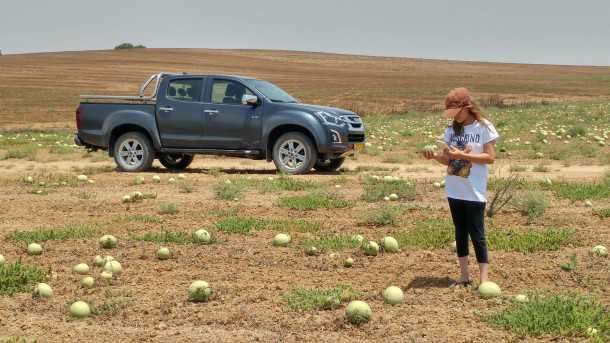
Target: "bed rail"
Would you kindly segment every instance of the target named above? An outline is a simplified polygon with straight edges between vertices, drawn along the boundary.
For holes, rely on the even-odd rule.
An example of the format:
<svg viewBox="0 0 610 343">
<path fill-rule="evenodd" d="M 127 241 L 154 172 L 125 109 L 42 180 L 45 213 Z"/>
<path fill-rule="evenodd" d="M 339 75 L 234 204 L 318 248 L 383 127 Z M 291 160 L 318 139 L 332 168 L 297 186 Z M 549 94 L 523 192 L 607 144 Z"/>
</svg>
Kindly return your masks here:
<svg viewBox="0 0 610 343">
<path fill-rule="evenodd" d="M 161 72 L 156 74 L 151 75 L 141 86 L 139 90 L 139 95 L 135 96 L 109 95 L 80 95 L 80 99 L 89 100 L 114 100 L 137 101 L 155 101 L 158 91 L 159 86 L 162 78 L 166 76 L 181 75 L 176 73 Z M 145 91 L 154 81 L 154 89 L 152 94 L 148 96 L 145 95 Z"/>
</svg>

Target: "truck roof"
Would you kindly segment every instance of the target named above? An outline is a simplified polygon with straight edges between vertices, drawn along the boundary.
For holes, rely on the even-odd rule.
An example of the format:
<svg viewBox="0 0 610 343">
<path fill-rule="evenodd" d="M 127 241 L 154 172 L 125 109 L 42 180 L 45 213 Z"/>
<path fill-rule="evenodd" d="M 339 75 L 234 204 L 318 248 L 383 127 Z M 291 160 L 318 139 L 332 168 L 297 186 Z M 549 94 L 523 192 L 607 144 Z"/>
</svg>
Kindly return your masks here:
<svg viewBox="0 0 610 343">
<path fill-rule="evenodd" d="M 170 77 L 180 77 L 184 76 L 195 77 L 213 77 L 226 78 L 230 78 L 244 80 L 254 80 L 257 78 L 251 77 L 238 75 L 226 74 L 193 74 L 183 73 L 185 74 L 181 74 L 167 75 Z"/>
<path fill-rule="evenodd" d="M 213 77 L 224 78 L 242 81 L 249 80 L 255 80 L 255 78 L 236 75 L 212 74 L 199 74 L 177 73 L 162 72 L 151 75 L 144 84 L 140 87 L 138 96 L 127 96 L 105 95 L 80 95 L 80 98 L 86 100 L 114 100 L 137 101 L 152 101 L 156 100 L 156 97 L 160 83 L 163 78 L 198 77 Z M 154 85 L 154 90 L 152 95 L 145 95 L 145 91 L 149 85 Z"/>
</svg>

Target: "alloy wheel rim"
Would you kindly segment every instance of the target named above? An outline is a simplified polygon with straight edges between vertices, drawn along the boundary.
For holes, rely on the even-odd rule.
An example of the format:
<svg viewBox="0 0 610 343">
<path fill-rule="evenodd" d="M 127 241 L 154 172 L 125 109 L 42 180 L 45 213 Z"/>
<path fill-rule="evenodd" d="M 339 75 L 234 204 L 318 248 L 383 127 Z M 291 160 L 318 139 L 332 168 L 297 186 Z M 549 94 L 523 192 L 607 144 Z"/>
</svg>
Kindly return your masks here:
<svg viewBox="0 0 610 343">
<path fill-rule="evenodd" d="M 282 165 L 286 168 L 290 170 L 294 170 L 300 168 L 305 164 L 307 157 L 307 152 L 304 144 L 300 141 L 292 139 L 286 141 L 280 146 L 279 151 L 279 159 Z"/>
<path fill-rule="evenodd" d="M 138 167 L 143 163 L 145 154 L 144 149 L 142 143 L 135 139 L 128 139 L 121 144 L 119 148 L 119 156 L 122 162 L 126 165 L 133 167 Z"/>
</svg>

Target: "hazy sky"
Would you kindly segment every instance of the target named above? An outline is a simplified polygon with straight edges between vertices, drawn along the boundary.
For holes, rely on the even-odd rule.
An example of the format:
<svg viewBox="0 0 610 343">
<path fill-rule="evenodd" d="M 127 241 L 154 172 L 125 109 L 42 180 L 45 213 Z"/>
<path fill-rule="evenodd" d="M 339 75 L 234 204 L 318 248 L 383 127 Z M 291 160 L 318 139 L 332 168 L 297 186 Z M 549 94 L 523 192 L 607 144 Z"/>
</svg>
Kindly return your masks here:
<svg viewBox="0 0 610 343">
<path fill-rule="evenodd" d="M 5 53 L 98 49 L 107 49 L 126 41 L 153 47 L 240 48 L 282 49 L 448 59 L 534 63 L 595 65 L 610 65 L 610 0 L 503 0 L 421 0 L 417 1 L 397 0 L 303 0 L 299 1 L 283 0 L 224 0 L 149 0 L 145 1 L 87 0 L 0 0 L 0 48 Z"/>
</svg>

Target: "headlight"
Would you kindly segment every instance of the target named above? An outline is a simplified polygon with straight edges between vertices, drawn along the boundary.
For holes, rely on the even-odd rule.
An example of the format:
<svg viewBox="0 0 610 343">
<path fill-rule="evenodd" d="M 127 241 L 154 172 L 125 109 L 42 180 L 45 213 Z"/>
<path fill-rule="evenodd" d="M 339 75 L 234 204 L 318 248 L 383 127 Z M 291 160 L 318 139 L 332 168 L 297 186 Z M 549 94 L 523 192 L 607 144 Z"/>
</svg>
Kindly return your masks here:
<svg viewBox="0 0 610 343">
<path fill-rule="evenodd" d="M 345 125 L 346 123 L 344 120 L 337 116 L 324 111 L 318 111 L 313 113 L 318 116 L 325 124 L 337 126 L 341 127 Z"/>
</svg>

